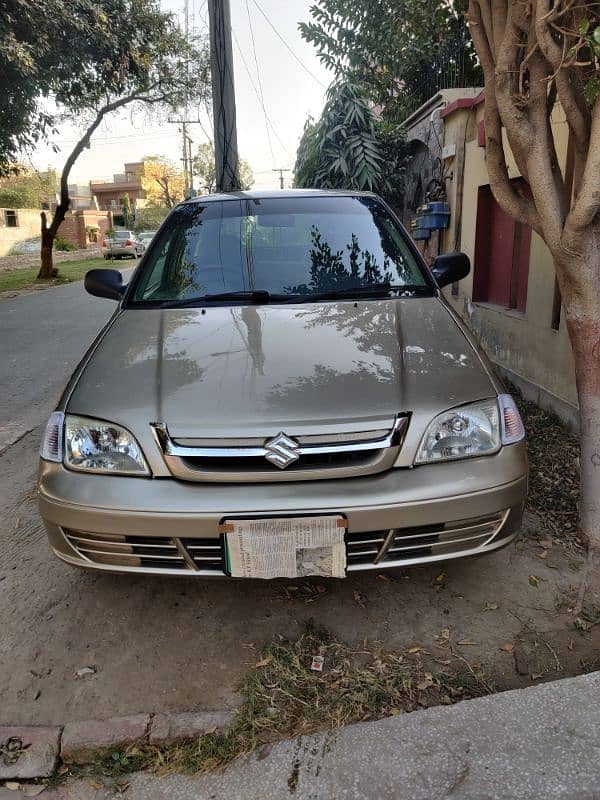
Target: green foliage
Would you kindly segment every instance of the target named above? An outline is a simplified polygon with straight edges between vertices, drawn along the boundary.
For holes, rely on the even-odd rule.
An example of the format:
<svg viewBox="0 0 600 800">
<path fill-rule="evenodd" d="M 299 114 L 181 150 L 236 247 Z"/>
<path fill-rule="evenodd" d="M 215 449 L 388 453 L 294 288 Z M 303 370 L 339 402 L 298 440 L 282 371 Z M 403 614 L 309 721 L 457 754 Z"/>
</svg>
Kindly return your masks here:
<svg viewBox="0 0 600 800">
<path fill-rule="evenodd" d="M 57 236 L 54 241 L 54 248 L 58 251 L 62 251 L 66 252 L 73 251 L 77 249 L 72 243 L 65 239 L 59 236 Z"/>
<path fill-rule="evenodd" d="M 57 177 L 55 171 L 39 172 L 27 169 L 21 165 L 15 165 L 17 172 L 0 180 L 0 207 L 17 208 L 31 208 L 36 209 L 49 206 L 51 201 L 55 198 L 57 187 Z"/>
<path fill-rule="evenodd" d="M 170 209 L 156 206 L 150 206 L 143 208 L 138 208 L 136 212 L 134 231 L 138 232 L 151 230 L 155 230 L 162 224 Z"/>
<path fill-rule="evenodd" d="M 44 0 L 4 0 L 0 5 L 0 72 L 3 90 L 0 94 L 0 172 L 9 173 L 18 151 L 30 149 L 51 134 L 61 114 L 73 117 L 98 109 L 112 99 L 136 93 L 152 93 L 153 102 L 167 101 L 177 106 L 186 91 L 193 97 L 207 93 L 208 58 L 205 45 L 188 46 L 173 16 L 162 11 L 158 0 Z M 56 111 L 43 101 L 52 96 Z M 186 69 L 191 60 L 195 69 Z"/>
<path fill-rule="evenodd" d="M 215 191 L 216 186 L 215 177 L 215 155 L 212 143 L 204 143 L 199 145 L 196 155 L 193 161 L 194 174 L 198 179 L 198 187 L 201 193 L 206 192 L 210 193 Z M 244 158 L 239 158 L 239 177 L 242 190 L 250 189 L 254 182 L 254 176 L 251 168 L 248 162 Z"/>
<path fill-rule="evenodd" d="M 381 105 L 386 118 L 399 120 L 409 111 L 426 100 L 440 88 L 481 85 L 482 78 L 464 16 L 466 0 L 451 0 L 443 3 L 438 0 L 395 0 L 394 4 L 386 0 L 317 0 L 311 8 L 312 22 L 299 24 L 302 37 L 316 47 L 321 62 L 333 71 L 337 79 L 349 79 L 367 87 L 370 100 Z"/>
<path fill-rule="evenodd" d="M 21 186 L 19 187 L 6 187 L 0 189 L 0 207 L 7 208 L 36 208 L 38 205 L 38 198 L 37 194 L 33 188 L 28 186 Z"/>
<path fill-rule="evenodd" d="M 337 82 L 329 88 L 324 109 L 318 122 L 308 119 L 298 150 L 295 171 L 295 185 L 299 187 L 355 189 L 375 191 L 389 197 L 401 192 L 402 166 L 405 156 L 403 135 L 396 126 L 377 122 L 360 86 L 349 82 Z"/>
</svg>

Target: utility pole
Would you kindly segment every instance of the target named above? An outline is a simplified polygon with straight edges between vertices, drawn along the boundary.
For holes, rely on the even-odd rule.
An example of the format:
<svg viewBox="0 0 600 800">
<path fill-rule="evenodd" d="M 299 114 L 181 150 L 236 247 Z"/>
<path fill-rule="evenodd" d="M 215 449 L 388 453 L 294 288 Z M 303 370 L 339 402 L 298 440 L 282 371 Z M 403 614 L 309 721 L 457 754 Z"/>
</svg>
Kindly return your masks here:
<svg viewBox="0 0 600 800">
<path fill-rule="evenodd" d="M 188 197 L 189 183 L 188 176 L 189 178 L 188 161 L 188 148 L 187 143 L 188 139 L 187 134 L 186 121 L 182 122 L 182 153 L 183 155 L 182 159 L 184 179 L 184 197 Z"/>
<path fill-rule="evenodd" d="M 187 198 L 189 193 L 189 180 L 187 137 L 187 132 L 186 121 L 188 117 L 188 99 L 186 93 L 182 127 L 183 153 L 184 187 L 184 197 Z M 189 0 L 184 0 L 184 31 L 186 43 L 189 46 Z M 189 65 L 187 65 L 185 70 L 189 70 Z"/>
<path fill-rule="evenodd" d="M 240 187 L 237 142 L 236 115 L 231 26 L 230 0 L 208 0 L 210 36 L 210 46 L 215 150 L 216 192 L 238 191 Z"/>
<path fill-rule="evenodd" d="M 193 142 L 189 135 L 187 140 L 188 148 L 188 155 L 189 177 L 189 192 L 190 196 L 194 196 L 195 192 L 194 185 L 194 167 L 192 153 L 192 146 Z"/>
<path fill-rule="evenodd" d="M 184 197 L 187 198 L 195 194 L 194 183 L 193 162 L 192 149 L 193 141 L 191 137 L 188 133 L 188 126 L 198 124 L 204 128 L 200 119 L 190 119 L 189 110 L 189 99 L 186 94 L 184 102 L 183 112 L 180 119 L 176 118 L 167 120 L 169 123 L 180 125 L 180 129 L 182 137 L 182 155 L 181 160 L 184 179 Z M 183 0 L 184 22 L 184 32 L 186 40 L 189 42 L 189 0 Z M 189 62 L 186 67 L 189 77 Z"/>
<path fill-rule="evenodd" d="M 273 172 L 279 173 L 280 178 L 280 187 L 283 191 L 284 187 L 284 178 L 283 173 L 286 172 L 291 172 L 291 169 L 283 168 L 276 168 L 272 170 L 274 171 Z"/>
</svg>

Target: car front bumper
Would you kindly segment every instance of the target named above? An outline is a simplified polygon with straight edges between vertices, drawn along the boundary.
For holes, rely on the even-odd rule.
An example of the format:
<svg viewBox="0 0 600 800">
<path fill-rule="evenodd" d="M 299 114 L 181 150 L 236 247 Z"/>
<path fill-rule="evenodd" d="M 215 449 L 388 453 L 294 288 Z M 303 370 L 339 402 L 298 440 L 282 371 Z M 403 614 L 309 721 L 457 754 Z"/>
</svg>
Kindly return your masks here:
<svg viewBox="0 0 600 800">
<path fill-rule="evenodd" d="M 39 478 L 39 506 L 54 554 L 74 566 L 113 572 L 134 572 L 197 576 L 225 576 L 219 525 L 226 518 L 301 516 L 341 514 L 347 518 L 348 572 L 403 566 L 489 552 L 511 542 L 519 528 L 527 490 L 527 460 L 523 443 L 506 447 L 494 456 L 401 469 L 362 478 L 292 483 L 215 484 L 188 483 L 170 479 L 94 475 L 66 470 L 62 465 L 41 462 Z"/>
</svg>

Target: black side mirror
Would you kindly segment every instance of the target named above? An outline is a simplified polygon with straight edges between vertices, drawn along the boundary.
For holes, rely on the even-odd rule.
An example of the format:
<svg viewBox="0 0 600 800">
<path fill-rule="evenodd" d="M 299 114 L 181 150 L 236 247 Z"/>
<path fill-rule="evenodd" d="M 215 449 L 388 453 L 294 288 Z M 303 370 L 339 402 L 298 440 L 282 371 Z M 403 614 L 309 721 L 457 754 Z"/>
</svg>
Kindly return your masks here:
<svg viewBox="0 0 600 800">
<path fill-rule="evenodd" d="M 470 271 L 470 261 L 468 256 L 459 252 L 453 252 L 438 256 L 435 260 L 431 270 L 434 277 L 441 288 L 452 283 L 460 280 L 468 275 Z"/>
<path fill-rule="evenodd" d="M 92 269 L 85 274 L 84 285 L 87 292 L 94 296 L 120 301 L 125 291 L 126 285 L 123 284 L 123 278 L 121 272 L 111 269 Z"/>
</svg>

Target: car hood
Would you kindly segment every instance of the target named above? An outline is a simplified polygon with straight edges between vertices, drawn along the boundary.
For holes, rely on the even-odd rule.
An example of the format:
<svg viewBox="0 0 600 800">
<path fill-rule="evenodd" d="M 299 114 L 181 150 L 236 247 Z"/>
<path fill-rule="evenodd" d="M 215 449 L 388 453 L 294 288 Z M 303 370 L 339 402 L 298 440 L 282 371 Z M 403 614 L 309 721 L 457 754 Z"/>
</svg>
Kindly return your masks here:
<svg viewBox="0 0 600 800">
<path fill-rule="evenodd" d="M 495 395 L 494 386 L 477 353 L 442 301 L 434 297 L 307 304 L 157 310 L 125 309 L 115 316 L 75 385 L 68 402 L 68 412 L 119 422 L 144 439 L 151 422 L 165 422 L 174 438 L 273 436 L 282 430 L 292 436 L 381 429 L 401 411 L 413 414 L 412 428 L 423 429 L 435 414 L 459 404 Z"/>
</svg>

